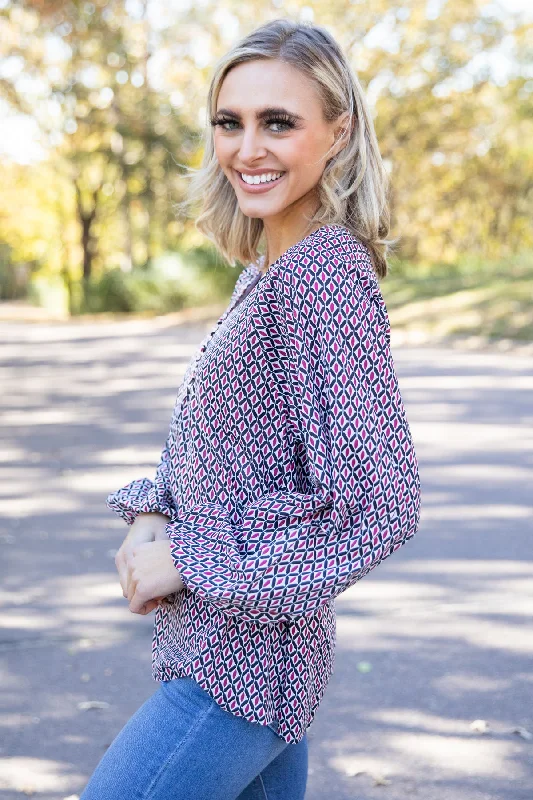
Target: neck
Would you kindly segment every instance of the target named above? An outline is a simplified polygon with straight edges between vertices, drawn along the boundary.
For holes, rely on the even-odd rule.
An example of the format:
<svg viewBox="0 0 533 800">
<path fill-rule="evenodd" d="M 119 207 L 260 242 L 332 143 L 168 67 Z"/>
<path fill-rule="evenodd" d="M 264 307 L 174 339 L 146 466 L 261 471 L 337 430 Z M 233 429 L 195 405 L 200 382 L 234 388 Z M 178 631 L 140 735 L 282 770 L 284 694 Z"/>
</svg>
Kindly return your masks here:
<svg viewBox="0 0 533 800">
<path fill-rule="evenodd" d="M 263 272 L 280 257 L 287 249 L 319 228 L 320 224 L 311 225 L 308 221 L 318 210 L 316 196 L 312 193 L 303 197 L 284 212 L 283 218 L 277 217 L 267 217 L 263 219 L 264 232 L 266 240 L 266 253 Z"/>
</svg>

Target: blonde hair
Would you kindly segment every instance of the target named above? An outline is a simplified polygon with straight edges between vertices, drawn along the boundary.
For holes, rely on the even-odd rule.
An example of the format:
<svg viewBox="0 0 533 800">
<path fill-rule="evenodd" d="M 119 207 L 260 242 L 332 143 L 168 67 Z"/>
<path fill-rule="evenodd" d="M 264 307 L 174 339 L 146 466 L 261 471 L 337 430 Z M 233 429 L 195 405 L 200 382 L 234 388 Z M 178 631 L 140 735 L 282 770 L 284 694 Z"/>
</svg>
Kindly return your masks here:
<svg viewBox="0 0 533 800">
<path fill-rule="evenodd" d="M 343 112 L 349 111 L 350 115 L 343 136 L 348 136 L 346 144 L 334 157 L 328 160 L 317 186 L 319 208 L 309 222 L 309 229 L 328 224 L 339 224 L 347 228 L 368 247 L 376 274 L 382 278 L 387 272 L 387 252 L 392 242 L 388 239 L 390 220 L 388 200 L 388 177 L 382 161 L 371 115 L 360 84 L 336 41 L 326 29 L 306 22 L 299 23 L 289 19 L 276 19 L 257 28 L 237 43 L 216 63 L 207 99 L 207 121 L 203 159 L 199 169 L 190 169 L 183 177 L 191 179 L 186 199 L 177 206 L 181 210 L 200 202 L 200 211 L 195 223 L 196 228 L 209 238 L 233 267 L 237 259 L 244 265 L 258 260 L 264 226 L 261 219 L 247 217 L 241 212 L 234 189 L 218 163 L 214 147 L 214 130 L 210 121 L 216 113 L 217 99 L 225 76 L 236 65 L 258 59 L 277 59 L 294 67 L 314 82 L 322 102 L 324 118 L 329 122 L 336 120 Z"/>
</svg>

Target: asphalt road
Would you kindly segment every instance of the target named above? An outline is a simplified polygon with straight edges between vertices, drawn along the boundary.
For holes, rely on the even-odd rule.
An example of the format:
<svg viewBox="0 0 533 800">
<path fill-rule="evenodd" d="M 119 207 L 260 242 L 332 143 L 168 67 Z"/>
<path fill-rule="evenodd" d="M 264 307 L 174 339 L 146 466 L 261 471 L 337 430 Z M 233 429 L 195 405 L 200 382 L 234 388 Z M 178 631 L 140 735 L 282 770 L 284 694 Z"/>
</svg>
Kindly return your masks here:
<svg viewBox="0 0 533 800">
<path fill-rule="evenodd" d="M 470 352 L 428 347 L 394 347 L 397 370 L 419 458 L 423 492 L 422 524 L 418 536 L 339 599 L 336 670 L 309 733 L 310 764 L 307 800 L 533 800 L 533 697 L 532 567 L 533 359 L 511 352 Z M 106 494 L 136 477 L 152 476 L 166 435 L 179 378 L 208 325 L 168 326 L 163 320 L 93 324 L 0 324 L 2 429 L 0 456 L 1 557 L 0 800 L 32 796 L 49 800 L 76 797 L 111 740 L 131 715 L 157 687 L 150 673 L 151 617 L 132 616 L 121 594 L 113 559 L 126 528 L 105 506 Z M 106 708 L 81 710 L 78 703 L 103 700 Z"/>
</svg>

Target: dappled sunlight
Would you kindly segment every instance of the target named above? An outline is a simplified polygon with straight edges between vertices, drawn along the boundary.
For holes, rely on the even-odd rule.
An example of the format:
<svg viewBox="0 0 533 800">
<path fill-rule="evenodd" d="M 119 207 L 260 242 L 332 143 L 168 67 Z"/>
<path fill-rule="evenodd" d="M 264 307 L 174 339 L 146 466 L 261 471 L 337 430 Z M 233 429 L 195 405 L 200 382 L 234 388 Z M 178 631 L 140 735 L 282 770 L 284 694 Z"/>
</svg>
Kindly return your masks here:
<svg viewBox="0 0 533 800">
<path fill-rule="evenodd" d="M 408 766 L 412 761 L 424 769 L 422 782 L 431 782 L 436 770 L 441 774 L 457 777 L 470 776 L 478 778 L 491 777 L 509 780 L 510 775 L 516 780 L 527 775 L 525 770 L 517 770 L 513 762 L 514 748 L 511 742 L 475 739 L 471 735 L 453 736 L 450 731 L 451 725 L 444 719 L 441 728 L 433 730 L 433 734 L 400 732 L 384 735 L 379 742 L 383 756 L 369 756 L 356 751 L 350 753 L 350 746 L 345 742 L 344 753 L 328 759 L 329 766 L 348 776 L 356 777 L 365 773 L 374 778 L 382 777 L 392 783 L 399 777 L 410 775 Z M 396 720 L 392 717 L 384 720 L 388 728 L 397 724 Z"/>
<path fill-rule="evenodd" d="M 390 650 L 391 645 L 396 652 L 401 649 L 408 650 L 412 646 L 411 639 L 418 643 L 423 638 L 427 646 L 441 647 L 448 642 L 454 642 L 454 648 L 459 640 L 469 646 L 475 646 L 492 650 L 506 650 L 524 654 L 533 654 L 533 639 L 521 625 L 513 625 L 507 621 L 498 622 L 484 620 L 465 610 L 466 619 L 442 607 L 440 615 L 438 610 L 420 608 L 411 612 L 391 613 L 389 618 L 370 615 L 360 618 L 353 618 L 342 616 L 337 620 L 337 628 L 339 643 L 344 649 L 359 649 L 363 641 L 365 648 Z"/>
<path fill-rule="evenodd" d="M 410 640 L 441 641 L 461 640 L 467 645 L 499 650 L 503 648 L 523 654 L 533 653 L 533 637 L 527 635 L 522 623 L 527 621 L 533 611 L 533 580 L 521 576 L 527 574 L 528 566 L 524 564 L 502 564 L 502 576 L 494 575 L 494 564 L 483 562 L 479 567 L 474 560 L 468 563 L 442 560 L 437 562 L 406 562 L 405 571 L 416 575 L 416 581 L 396 580 L 390 565 L 387 579 L 383 576 L 361 582 L 345 592 L 336 601 L 338 614 L 337 631 L 341 647 L 357 649 L 363 640 L 366 647 L 389 647 L 392 640 L 395 649 L 411 647 Z M 486 585 L 486 576 L 490 576 L 490 586 Z M 514 581 L 508 575 L 517 575 Z M 453 580 L 455 574 L 462 580 Z M 431 574 L 431 583 L 426 577 Z M 476 583 L 476 574 L 481 577 Z"/>
<path fill-rule="evenodd" d="M 15 426 L 33 427 L 63 425 L 79 421 L 80 416 L 80 412 L 74 408 L 68 409 L 40 408 L 38 414 L 34 415 L 28 415 L 27 412 L 19 411 L 15 411 L 5 412 L 2 416 L 2 423 L 10 427 Z M 91 419 L 95 420 L 97 416 L 95 411 L 87 413 L 84 408 L 83 415 L 90 421 Z"/>
<path fill-rule="evenodd" d="M 382 758 L 375 756 L 370 756 L 356 752 L 352 754 L 348 753 L 332 757 L 328 759 L 328 764 L 337 771 L 350 777 L 355 777 L 362 773 L 384 777 L 390 774 L 399 775 L 406 772 L 406 765 L 398 758 L 397 762 L 392 762 L 389 756 Z"/>
<path fill-rule="evenodd" d="M 14 791 L 29 795 L 39 792 L 66 792 L 73 781 L 83 781 L 83 775 L 73 771 L 72 766 L 66 762 L 27 757 L 12 757 L 0 759 L 0 789 Z"/>
<path fill-rule="evenodd" d="M 386 736 L 386 745 L 397 752 L 400 759 L 410 758 L 446 772 L 454 776 L 496 777 L 507 780 L 511 773 L 515 779 L 525 776 L 525 770 L 518 769 L 512 761 L 514 750 L 513 743 L 488 739 L 442 736 L 431 736 L 426 734 L 394 733 Z"/>
<path fill-rule="evenodd" d="M 470 393 L 478 392 L 482 390 L 501 389 L 501 376 L 484 374 L 476 375 L 470 374 L 466 380 L 465 375 L 415 376 L 402 378 L 402 386 L 406 392 L 431 387 L 431 392 L 437 392 L 451 390 L 458 390 L 463 393 L 467 386 Z M 533 375 L 521 375 L 509 376 L 505 378 L 505 389 L 513 391 L 533 391 Z"/>
<path fill-rule="evenodd" d="M 98 463 L 104 465 L 117 465 L 126 466 L 153 463 L 153 448 L 146 448 L 143 455 L 143 450 L 137 447 L 133 446 L 107 450 L 93 456 L 92 463 Z M 131 433 L 139 433 L 142 431 L 128 431 Z"/>
<path fill-rule="evenodd" d="M 113 471 L 107 470 L 94 470 L 83 472 L 77 471 L 64 476 L 61 485 L 63 490 L 69 491 L 70 490 L 80 494 L 92 494 L 97 493 L 104 499 L 112 488 L 111 482 L 115 479 Z M 149 450 L 145 458 L 142 455 L 142 451 L 140 451 L 137 466 L 150 464 Z M 156 471 L 153 464 L 147 469 L 152 474 Z"/>
<path fill-rule="evenodd" d="M 436 422 L 420 422 L 415 420 L 411 426 L 415 438 L 419 445 L 419 449 L 426 453 L 425 447 L 429 448 L 427 455 L 433 461 L 438 461 L 440 457 L 446 456 L 451 453 L 460 458 L 464 455 L 480 451 L 488 447 L 492 452 L 499 453 L 523 452 L 525 448 L 533 445 L 533 432 L 525 431 L 518 427 L 514 429 L 505 427 L 498 428 L 490 424 L 453 423 L 453 437 L 449 425 Z"/>
<path fill-rule="evenodd" d="M 110 576 L 109 573 L 95 573 L 91 572 L 84 575 L 77 576 L 74 584 L 71 578 L 66 576 L 62 579 L 54 579 L 53 586 L 55 590 L 54 595 L 50 593 L 46 604 L 60 609 L 64 607 L 68 610 L 71 606 L 85 606 L 89 604 L 97 604 L 106 603 L 109 599 L 118 600 L 127 606 L 127 602 L 123 596 L 117 572 Z M 110 612 L 111 608 L 107 608 L 106 614 Z"/>
<path fill-rule="evenodd" d="M 483 484 L 492 483 L 499 486 L 503 483 L 529 482 L 531 478 L 531 468 L 512 463 L 505 463 L 491 464 L 476 462 L 465 464 L 427 464 L 424 470 L 424 476 L 427 482 L 436 483 L 440 480 L 445 480 L 447 484 L 451 484 L 472 481 Z M 426 491 L 424 495 L 426 500 L 431 501 L 431 495 Z M 454 494 L 449 494 L 447 498 L 452 498 Z"/>
<path fill-rule="evenodd" d="M 76 499 L 60 493 L 58 485 L 55 487 L 55 491 L 48 496 L 41 494 L 37 495 L 31 492 L 31 487 L 25 483 L 19 482 L 20 483 L 12 482 L 11 488 L 17 492 L 17 496 L 13 498 L 2 499 L 2 503 L 3 513 L 7 516 L 11 516 L 20 518 L 29 517 L 33 515 L 39 515 L 48 512 L 71 512 L 80 508 L 80 503 Z"/>
<path fill-rule="evenodd" d="M 512 687 L 512 678 L 497 678 L 480 675 L 474 675 L 462 673 L 450 673 L 435 680 L 435 687 L 438 691 L 451 697 L 459 698 L 466 694 L 488 692 L 498 692 Z"/>
<path fill-rule="evenodd" d="M 400 800 L 438 785 L 444 800 L 477 800 L 476 783 L 484 779 L 503 798 L 509 781 L 524 782 L 522 762 L 531 744 L 511 733 L 516 726 L 530 727 L 533 642 L 527 627 L 533 608 L 532 569 L 528 557 L 532 525 L 530 502 L 532 435 L 529 379 L 523 359 L 425 349 L 400 351 L 396 364 L 420 465 L 422 484 L 421 528 L 417 536 L 381 566 L 337 598 L 336 667 L 311 731 L 311 768 L 330 779 L 347 781 L 347 796 Z M 105 506 L 106 495 L 134 479 L 153 476 L 165 441 L 180 377 L 209 325 L 177 329 L 155 327 L 155 320 L 127 329 L 127 324 L 62 327 L 31 326 L 26 344 L 13 340 L 3 358 L 12 360 L 2 369 L 5 440 L 1 457 L 2 544 L 8 568 L 0 598 L 5 662 L 0 691 L 5 713 L 0 722 L 5 737 L 29 756 L 41 756 L 43 731 L 66 750 L 64 761 L 29 759 L 47 800 L 56 800 L 77 791 L 86 778 L 73 765 L 94 763 L 111 736 L 156 688 L 149 669 L 154 615 L 133 615 L 123 595 L 113 559 L 128 526 Z M 110 705 L 101 711 L 80 711 L 78 703 L 89 700 L 104 701 Z M 471 721 L 488 719 L 492 734 L 481 736 L 470 729 Z M 45 361 L 34 345 L 50 336 Z"/>
<path fill-rule="evenodd" d="M 44 587 L 28 587 L 18 591 L 15 594 L 6 590 L 0 590 L 0 607 L 10 605 L 8 604 L 19 605 L 23 605 L 29 603 L 33 603 L 41 599 L 45 596 L 45 591 Z"/>
<path fill-rule="evenodd" d="M 33 609 L 30 615 L 26 610 L 10 609 L 8 613 L 0 611 L 0 625 L 6 632 L 11 630 L 20 631 L 45 631 L 55 629 L 60 621 L 57 616 L 53 616 L 43 611 L 37 612 Z"/>
<path fill-rule="evenodd" d="M 481 580 L 493 579 L 495 568 L 494 561 L 490 560 L 477 559 L 470 561 L 457 560 L 453 559 L 439 560 L 418 559 L 402 564 L 402 572 L 428 574 L 447 574 L 457 576 L 464 576 L 465 586 L 470 586 L 472 579 L 477 577 Z M 513 575 L 531 577 L 531 563 L 523 561 L 509 561 L 499 558 L 497 566 L 498 575 Z"/>
<path fill-rule="evenodd" d="M 415 729 L 441 735 L 468 735 L 470 739 L 473 735 L 469 729 L 469 720 L 452 719 L 412 709 L 385 709 L 367 713 L 368 718 L 376 720 L 391 728 L 408 729 Z"/>
<path fill-rule="evenodd" d="M 0 623 L 6 630 L 35 631 L 43 635 L 59 631 L 72 638 L 87 636 L 94 638 L 99 646 L 116 643 L 127 638 L 128 632 L 123 628 L 133 621 L 151 626 L 153 622 L 153 614 L 145 617 L 134 615 L 129 611 L 128 602 L 124 597 L 114 563 L 110 557 L 110 571 L 102 573 L 91 572 L 81 575 L 68 575 L 43 579 L 39 594 L 33 593 L 27 595 L 24 602 L 10 597 L 9 593 L 4 592 L 4 612 L 0 612 Z M 29 615 L 24 606 L 31 604 L 35 607 Z M 37 602 L 39 611 L 34 610 Z"/>
<path fill-rule="evenodd" d="M 0 464 L 4 463 L 11 465 L 17 461 L 21 461 L 28 457 L 28 451 L 21 447 L 9 446 L 3 446 L 0 450 Z"/>
<path fill-rule="evenodd" d="M 490 504 L 481 506 L 455 504 L 446 506 L 434 505 L 424 510 L 424 521 L 427 522 L 431 520 L 445 520 L 468 519 L 480 520 L 487 519 L 510 519 L 531 518 L 532 512 L 530 507 L 526 505 L 514 505 L 507 503 L 503 503 L 498 505 Z"/>
</svg>

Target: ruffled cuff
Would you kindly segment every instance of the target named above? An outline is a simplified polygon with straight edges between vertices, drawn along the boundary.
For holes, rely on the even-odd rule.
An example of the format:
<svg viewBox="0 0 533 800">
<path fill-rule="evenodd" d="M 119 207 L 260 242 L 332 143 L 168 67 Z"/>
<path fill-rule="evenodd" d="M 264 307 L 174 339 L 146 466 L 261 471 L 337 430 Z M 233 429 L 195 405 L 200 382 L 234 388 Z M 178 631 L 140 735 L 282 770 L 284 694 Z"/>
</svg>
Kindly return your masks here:
<svg viewBox="0 0 533 800">
<path fill-rule="evenodd" d="M 230 588 L 233 584 L 241 562 L 238 546 L 227 510 L 219 504 L 201 504 L 190 507 L 185 513 L 178 514 L 174 521 L 167 523 L 166 532 L 170 541 L 172 558 L 185 584 L 193 591 L 198 591 L 202 594 L 212 594 L 211 601 L 216 599 L 225 605 L 225 594 L 229 602 L 232 593 Z"/>
<path fill-rule="evenodd" d="M 135 480 L 108 496 L 106 503 L 108 508 L 118 514 L 130 526 L 140 513 L 158 512 L 166 515 L 171 519 L 175 519 L 176 513 L 173 501 L 167 490 L 160 487 L 147 478 Z"/>
</svg>

